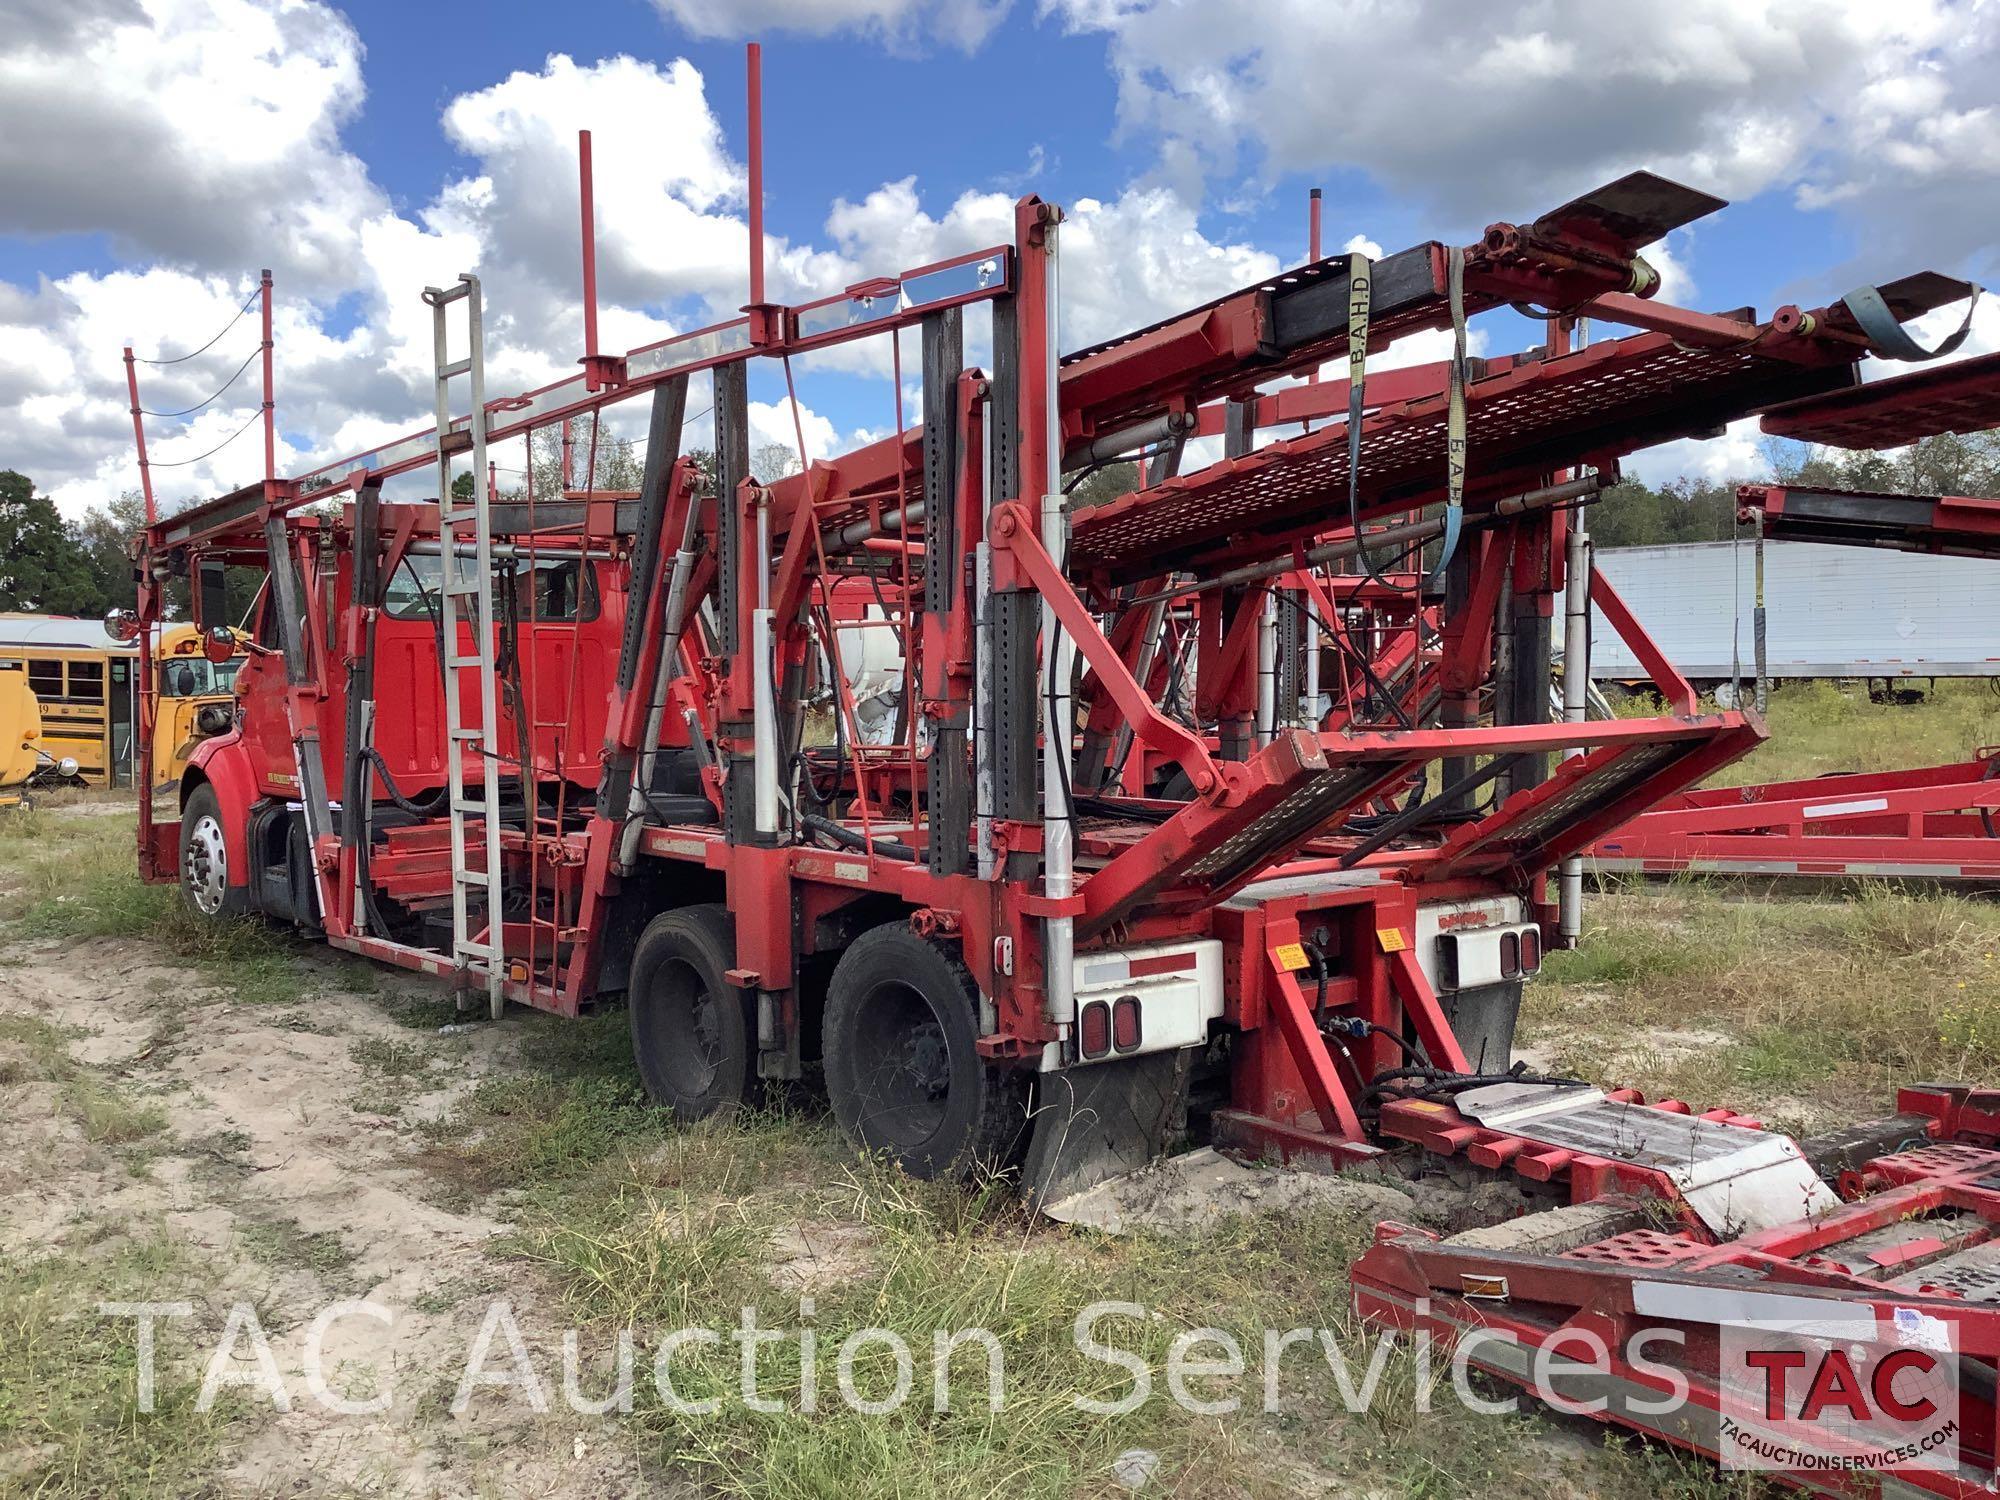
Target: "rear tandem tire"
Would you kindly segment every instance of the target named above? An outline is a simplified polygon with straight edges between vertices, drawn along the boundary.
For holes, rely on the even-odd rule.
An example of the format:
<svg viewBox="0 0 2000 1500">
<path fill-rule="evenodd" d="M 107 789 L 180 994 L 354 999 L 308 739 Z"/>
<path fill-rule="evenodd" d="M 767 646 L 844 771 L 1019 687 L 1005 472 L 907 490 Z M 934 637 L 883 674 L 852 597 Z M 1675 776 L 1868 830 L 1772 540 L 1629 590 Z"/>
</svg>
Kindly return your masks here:
<svg viewBox="0 0 2000 1500">
<path fill-rule="evenodd" d="M 191 794 L 181 813 L 179 883 L 184 902 L 192 915 L 205 922 L 221 922 L 236 919 L 249 911 L 248 885 L 231 883 L 220 801 L 211 785 L 202 784 Z"/>
<path fill-rule="evenodd" d="M 730 983 L 726 973 L 736 963 L 733 924 L 725 907 L 709 904 L 677 909 L 652 918 L 635 947 L 628 983 L 628 1007 L 635 1062 L 649 1096 L 678 1119 L 690 1122 L 755 1102 L 759 1090 L 753 994 Z"/>
<path fill-rule="evenodd" d="M 823 1020 L 823 1056 L 829 1101 L 845 1135 L 868 1150 L 888 1153 L 906 1171 L 918 1178 L 968 1177 L 1014 1166 L 1025 1142 L 1031 1079 L 1025 1071 L 996 1069 L 978 1054 L 978 992 L 963 963 L 899 922 L 863 933 L 844 953 L 831 979 Z"/>
</svg>

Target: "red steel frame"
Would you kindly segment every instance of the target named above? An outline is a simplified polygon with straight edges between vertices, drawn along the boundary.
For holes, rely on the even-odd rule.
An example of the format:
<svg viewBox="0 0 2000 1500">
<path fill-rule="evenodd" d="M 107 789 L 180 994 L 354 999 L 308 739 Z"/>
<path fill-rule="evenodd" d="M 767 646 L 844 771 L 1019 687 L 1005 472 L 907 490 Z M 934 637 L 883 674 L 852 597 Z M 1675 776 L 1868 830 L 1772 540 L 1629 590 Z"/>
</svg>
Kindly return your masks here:
<svg viewBox="0 0 2000 1500">
<path fill-rule="evenodd" d="M 1546 1390 L 1585 1413 L 1712 1456 L 1724 1449 L 1719 1418 L 1745 1412 L 1719 1382 L 1722 1328 L 1734 1321 L 1863 1317 L 1868 1327 L 1899 1328 L 1918 1320 L 1948 1331 L 1965 1376 L 1959 1392 L 1959 1452 L 1950 1468 L 1901 1467 L 1894 1472 L 1899 1493 L 1968 1497 L 1991 1493 L 1997 1456 L 1994 1392 L 1973 1373 L 2000 1360 L 2000 1303 L 1969 1294 L 1946 1277 L 1928 1281 L 1924 1267 L 1991 1243 L 2000 1232 L 2000 1152 L 1994 1152 L 1996 1095 L 1925 1086 L 1903 1091 L 1897 1107 L 1926 1146 L 1872 1159 L 1842 1175 L 1843 1205 L 1826 1215 L 1716 1243 L 1695 1224 L 1663 1220 L 1549 1253 L 1460 1248 L 1430 1232 L 1385 1222 L 1353 1272 L 1355 1310 L 1373 1321 L 1466 1343 L 1470 1365 L 1524 1384 L 1532 1355 L 1567 1350 L 1572 1358 L 1593 1338 L 1609 1357 L 1546 1379 Z M 1857 1461 L 1855 1471 L 1780 1471 L 1770 1477 L 1804 1488 L 1859 1496 L 1879 1494 L 1869 1444 L 1826 1431 L 1820 1450 Z M 1662 1401 L 1678 1379 L 1689 1397 L 1676 1406 Z M 1606 1181 L 1604 1193 L 1628 1194 L 1640 1183 Z M 1634 1359 L 1635 1338 L 1648 1333 L 1645 1365 Z M 1650 1413 L 1634 1412 L 1633 1401 L 1654 1403 Z"/>
</svg>

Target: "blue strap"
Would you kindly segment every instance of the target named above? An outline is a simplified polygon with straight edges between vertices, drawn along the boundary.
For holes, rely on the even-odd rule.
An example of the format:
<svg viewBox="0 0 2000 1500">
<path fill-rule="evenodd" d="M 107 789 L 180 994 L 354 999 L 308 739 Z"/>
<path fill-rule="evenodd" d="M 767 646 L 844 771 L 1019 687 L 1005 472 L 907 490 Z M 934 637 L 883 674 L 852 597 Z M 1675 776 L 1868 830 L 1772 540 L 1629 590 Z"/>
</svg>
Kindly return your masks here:
<svg viewBox="0 0 2000 1500">
<path fill-rule="evenodd" d="M 1841 301 L 1869 339 L 1875 352 L 1886 358 L 1911 362 L 1923 362 L 1953 353 L 1961 346 L 1969 333 L 1981 288 L 1973 285 L 1965 316 L 1959 327 L 1934 349 L 1926 351 L 1914 339 L 1888 306 L 1879 289 L 1866 285 L 1847 294 Z"/>
</svg>

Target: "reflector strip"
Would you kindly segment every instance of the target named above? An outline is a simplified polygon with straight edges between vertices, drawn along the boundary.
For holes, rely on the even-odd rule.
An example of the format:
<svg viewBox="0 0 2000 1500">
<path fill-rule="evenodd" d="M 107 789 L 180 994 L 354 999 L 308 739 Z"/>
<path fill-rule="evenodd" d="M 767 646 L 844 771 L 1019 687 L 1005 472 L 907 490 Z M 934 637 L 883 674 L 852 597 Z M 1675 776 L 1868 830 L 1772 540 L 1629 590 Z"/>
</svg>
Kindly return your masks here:
<svg viewBox="0 0 2000 1500">
<path fill-rule="evenodd" d="M 1803 809 L 1803 816 L 1808 819 L 1822 818 L 1887 810 L 1889 803 L 1888 797 L 1881 797 L 1809 806 Z"/>
</svg>

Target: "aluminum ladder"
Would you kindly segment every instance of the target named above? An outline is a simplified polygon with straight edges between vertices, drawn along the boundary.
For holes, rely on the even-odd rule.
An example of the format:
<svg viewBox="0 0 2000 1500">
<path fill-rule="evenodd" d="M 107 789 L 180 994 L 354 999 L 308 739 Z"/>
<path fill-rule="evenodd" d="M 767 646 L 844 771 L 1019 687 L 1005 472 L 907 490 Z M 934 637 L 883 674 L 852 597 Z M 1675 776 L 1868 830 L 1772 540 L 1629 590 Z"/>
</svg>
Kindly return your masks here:
<svg viewBox="0 0 2000 1500">
<path fill-rule="evenodd" d="M 500 876 L 499 759 L 492 518 L 488 471 L 481 288 L 477 277 L 462 273 L 455 288 L 426 288 L 422 296 L 433 312 L 438 495 L 441 563 L 439 588 L 443 654 L 454 963 L 462 993 L 482 980 L 494 1020 L 505 1007 L 503 912 L 497 889 Z M 448 352 L 449 308 L 464 302 L 468 337 L 466 357 L 453 361 Z M 468 452 L 472 482 L 469 502 L 453 496 L 453 456 Z M 451 382 L 461 375 L 469 379 L 469 417 L 455 424 L 451 416 Z M 477 723 L 469 725 L 463 672 L 476 673 Z M 479 758 L 478 797 L 470 797 L 463 759 L 468 749 Z M 461 652 L 460 621 L 470 624 L 471 651 Z"/>
</svg>

